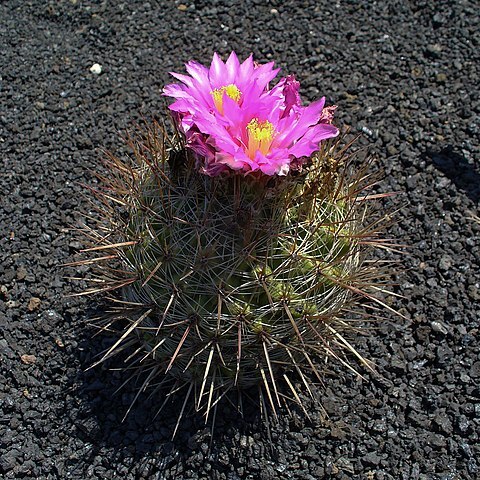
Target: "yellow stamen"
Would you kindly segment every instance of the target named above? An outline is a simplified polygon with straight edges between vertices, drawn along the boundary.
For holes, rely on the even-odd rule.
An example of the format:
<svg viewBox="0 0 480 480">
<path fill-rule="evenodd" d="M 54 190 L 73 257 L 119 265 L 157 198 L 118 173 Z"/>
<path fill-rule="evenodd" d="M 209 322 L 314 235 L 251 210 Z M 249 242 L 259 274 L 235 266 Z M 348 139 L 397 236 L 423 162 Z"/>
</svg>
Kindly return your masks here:
<svg viewBox="0 0 480 480">
<path fill-rule="evenodd" d="M 257 150 L 259 150 L 264 156 L 269 152 L 275 132 L 274 126 L 268 121 L 259 121 L 256 117 L 247 124 L 248 138 L 248 155 L 253 159 Z"/>
<path fill-rule="evenodd" d="M 238 103 L 241 96 L 241 92 L 237 86 L 233 84 L 230 84 L 213 90 L 211 93 L 213 97 L 215 106 L 220 113 L 223 114 L 223 98 L 225 94 L 234 101 Z"/>
</svg>

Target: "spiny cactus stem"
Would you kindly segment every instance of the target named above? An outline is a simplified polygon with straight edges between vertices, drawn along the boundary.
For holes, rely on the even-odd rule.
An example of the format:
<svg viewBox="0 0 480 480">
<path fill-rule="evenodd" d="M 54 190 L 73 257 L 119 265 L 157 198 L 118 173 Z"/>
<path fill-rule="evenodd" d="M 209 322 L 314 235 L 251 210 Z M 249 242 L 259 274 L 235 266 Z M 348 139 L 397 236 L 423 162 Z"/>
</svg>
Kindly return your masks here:
<svg viewBox="0 0 480 480">
<path fill-rule="evenodd" d="M 117 348 L 126 338 L 129 338 L 130 332 L 131 334 L 152 311 L 152 309 L 149 309 L 143 314 L 135 321 L 131 323 L 131 324 L 128 328 L 112 347 L 108 350 L 101 360 L 97 362 L 94 366 L 99 364 L 106 360 Z"/>
<path fill-rule="evenodd" d="M 210 383 L 209 394 L 208 392 L 207 409 L 205 415 L 205 425 L 207 424 L 210 410 L 211 409 L 214 390 L 216 371 L 217 370 L 214 370 L 212 375 L 212 379 Z M 199 401 L 199 405 L 201 409 L 201 405 Z M 214 414 L 215 412 L 216 414 L 216 408 L 215 410 Z M 212 429 L 213 431 L 213 427 L 212 425 Z M 215 423 L 214 421 L 213 424 Z"/>
<path fill-rule="evenodd" d="M 153 358 L 151 359 L 155 358 L 155 354 L 156 350 L 162 346 L 165 342 L 168 339 L 165 337 L 157 342 L 154 347 L 150 350 L 147 350 L 147 353 L 141 358 L 139 363 L 141 363 L 143 362 L 150 356 Z M 143 345 L 140 346 L 143 348 Z"/>
<path fill-rule="evenodd" d="M 194 386 L 194 383 L 190 383 L 188 390 L 183 403 L 179 416 L 173 432 L 172 439 L 174 438 L 176 434 L 182 418 L 189 398 L 192 390 Z"/>
<path fill-rule="evenodd" d="M 375 184 L 363 168 L 352 182 L 344 166 L 352 160 L 339 145 L 332 142 L 322 144 L 320 153 L 296 175 L 275 178 L 232 175 L 224 178 L 212 178 L 199 174 L 195 168 L 195 160 L 178 138 L 169 145 L 158 125 L 148 129 L 145 140 L 130 140 L 134 156 L 125 164 L 114 158 L 109 159 L 112 178 L 102 180 L 107 189 L 98 194 L 110 228 L 91 230 L 92 249 L 99 257 L 90 262 L 99 267 L 101 283 L 93 286 L 95 291 L 125 287 L 125 310 L 113 314 L 125 333 L 106 352 L 101 362 L 133 346 L 127 359 L 136 376 L 145 371 L 141 392 L 158 377 L 154 390 L 170 379 L 172 387 L 165 401 L 180 389 L 185 396 L 174 434 L 193 396 L 192 409 L 204 411 L 205 422 L 215 416 L 218 403 L 232 389 L 240 390 L 255 384 L 260 385 L 260 409 L 266 413 L 265 402 L 275 417 L 282 402 L 295 401 L 308 414 L 298 392 L 303 385 L 312 399 L 314 394 L 308 374 L 312 372 L 321 383 L 324 373 L 313 360 L 335 358 L 358 375 L 346 360 L 348 351 L 358 357 L 344 331 L 353 332 L 350 305 L 363 296 L 385 307 L 372 293 L 383 292 L 382 284 L 372 288 L 374 265 L 364 258 L 373 247 L 390 248 L 392 243 L 377 238 L 380 222 L 368 216 L 364 183 Z M 107 263 L 116 257 L 123 265 L 124 271 L 113 268 Z M 299 381 L 299 388 L 287 370 L 293 370 Z M 194 311 L 200 321 L 191 318 Z"/>
<path fill-rule="evenodd" d="M 99 293 L 103 293 L 111 291 L 117 291 L 125 287 L 134 283 L 138 279 L 135 277 L 122 282 L 115 283 L 111 283 L 107 281 L 103 280 L 103 283 L 106 283 L 106 286 L 99 288 L 86 290 L 82 292 L 76 293 L 69 295 L 72 297 L 78 296 L 93 295 Z M 82 278 L 78 278 L 70 277 L 70 279 L 79 280 L 85 280 Z"/>
<path fill-rule="evenodd" d="M 280 402 L 276 383 L 271 363 L 270 358 L 267 347 L 267 339 L 265 335 L 262 335 L 262 344 L 264 352 L 265 358 L 266 359 L 269 372 L 272 382 L 274 390 L 275 395 L 279 406 L 280 406 Z"/>
<path fill-rule="evenodd" d="M 264 290 L 267 296 L 270 306 L 273 306 L 274 304 L 274 302 L 267 285 L 265 281 L 263 280 L 262 279 L 261 283 Z"/>
<path fill-rule="evenodd" d="M 237 356 L 236 371 L 235 375 L 234 384 L 236 387 L 238 384 L 238 378 L 240 370 L 241 357 L 242 353 L 242 322 L 240 318 L 237 322 L 237 328 L 238 326 L 237 335 Z"/>
<path fill-rule="evenodd" d="M 270 387 L 266 377 L 264 369 L 260 366 L 259 368 L 260 372 L 265 388 L 273 414 L 274 414 L 275 419 L 279 419 L 278 418 L 274 402 L 270 391 Z"/>
<path fill-rule="evenodd" d="M 296 402 L 302 409 L 309 421 L 311 421 L 311 419 L 301 400 L 292 383 L 286 374 L 284 372 L 283 376 L 288 386 L 292 392 L 295 398 Z"/>
<path fill-rule="evenodd" d="M 302 371 L 294 357 L 288 347 L 284 347 L 290 359 L 301 379 L 307 391 L 312 399 L 314 399 L 314 397 L 309 385 Z M 308 353 L 304 352 L 306 357 L 308 358 Z"/>
<path fill-rule="evenodd" d="M 294 330 L 298 338 L 303 345 L 305 345 L 305 343 L 301 333 L 298 327 L 286 302 L 284 300 L 283 302 L 283 306 L 291 323 Z"/>
<path fill-rule="evenodd" d="M 197 406 L 197 410 L 200 410 L 201 399 L 202 399 L 206 383 L 210 369 L 214 352 L 215 348 L 213 344 L 210 349 L 210 350 L 207 362 L 205 369 L 204 375 L 201 388 L 200 391 Z"/>
<path fill-rule="evenodd" d="M 342 344 L 346 346 L 348 350 L 352 352 L 366 368 L 373 372 L 374 370 L 370 361 L 369 363 L 364 357 L 360 355 L 356 349 L 337 331 L 332 327 L 330 325 L 326 324 L 326 328 L 337 338 L 339 339 Z"/>
<path fill-rule="evenodd" d="M 355 293 L 368 299 L 372 301 L 373 301 L 378 304 L 395 314 L 399 316 L 405 320 L 409 320 L 405 316 L 388 305 L 377 297 L 363 290 L 357 288 L 351 285 L 347 285 L 344 287 Z"/>
<path fill-rule="evenodd" d="M 175 351 L 169 363 L 165 372 L 166 374 L 172 367 L 172 366 L 180 351 L 180 350 L 188 336 L 189 333 L 192 325 L 191 324 L 187 326 L 187 327 L 177 346 Z"/>
<path fill-rule="evenodd" d="M 163 260 L 159 261 L 155 267 L 154 267 L 145 280 L 142 284 L 142 288 L 145 287 L 155 274 L 158 270 L 163 264 Z"/>
<path fill-rule="evenodd" d="M 82 250 L 82 252 L 90 252 L 104 250 L 113 249 L 117 250 L 120 247 L 132 246 L 137 244 L 138 243 L 135 239 L 135 241 L 129 241 L 112 244 L 104 245 L 97 246 Z"/>
<path fill-rule="evenodd" d="M 159 322 L 159 326 L 157 327 L 156 336 L 158 336 L 167 316 L 168 312 L 169 311 L 174 300 L 177 295 L 178 294 L 174 291 L 171 295 L 163 313 L 161 315 L 161 321 Z"/>
</svg>

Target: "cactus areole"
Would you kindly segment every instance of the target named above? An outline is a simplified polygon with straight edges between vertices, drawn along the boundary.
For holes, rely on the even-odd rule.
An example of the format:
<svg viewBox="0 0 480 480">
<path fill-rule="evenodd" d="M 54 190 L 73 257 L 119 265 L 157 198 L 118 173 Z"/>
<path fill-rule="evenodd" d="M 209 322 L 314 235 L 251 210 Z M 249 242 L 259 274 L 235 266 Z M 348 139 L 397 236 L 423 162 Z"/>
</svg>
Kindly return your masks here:
<svg viewBox="0 0 480 480">
<path fill-rule="evenodd" d="M 104 206 L 108 235 L 98 233 L 98 243 L 90 250 L 103 252 L 94 260 L 106 290 L 116 289 L 122 292 L 116 311 L 107 321 L 119 320 L 118 339 L 102 359 L 131 348 L 131 365 L 146 373 L 144 386 L 170 380 L 173 390 L 185 387 L 198 409 L 209 411 L 226 392 L 258 385 L 273 409 L 286 397 L 299 401 L 296 384 L 303 384 L 310 394 L 312 379 L 321 379 L 326 358 L 333 358 L 345 363 L 349 355 L 361 358 L 352 345 L 355 306 L 363 296 L 372 299 L 372 279 L 379 275 L 369 257 L 374 246 L 384 245 L 376 236 L 377 224 L 368 220 L 369 199 L 364 190 L 370 181 L 364 165 L 351 169 L 349 149 L 337 137 L 339 130 L 332 124 L 334 107 L 326 107 L 323 99 L 303 107 L 296 78 L 287 75 L 272 88 L 268 85 L 278 73 L 271 64 L 257 65 L 250 57 L 241 64 L 233 52 L 225 63 L 215 54 L 209 68 L 193 61 L 186 64 L 188 75 L 172 73 L 181 83 L 165 86 L 164 94 L 176 99 L 171 105 L 176 133 L 170 137 L 155 123 L 129 141 L 134 155 L 123 161 L 111 155 L 108 159 L 111 176 L 102 178 L 105 188 L 99 192 Z"/>
</svg>

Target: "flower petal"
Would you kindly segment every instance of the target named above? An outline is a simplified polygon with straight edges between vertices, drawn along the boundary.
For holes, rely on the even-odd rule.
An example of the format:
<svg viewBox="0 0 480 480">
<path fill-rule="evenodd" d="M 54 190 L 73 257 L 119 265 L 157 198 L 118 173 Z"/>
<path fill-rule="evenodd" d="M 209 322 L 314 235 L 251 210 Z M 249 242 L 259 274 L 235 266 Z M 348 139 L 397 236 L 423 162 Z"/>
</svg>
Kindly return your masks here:
<svg viewBox="0 0 480 480">
<path fill-rule="evenodd" d="M 195 61 L 190 61 L 185 64 L 185 65 L 187 72 L 194 78 L 200 82 L 205 81 L 203 80 L 208 80 L 209 72 L 209 70 L 203 65 Z"/>
<path fill-rule="evenodd" d="M 336 137 L 340 131 L 335 126 L 328 124 L 319 124 L 310 128 L 289 150 L 290 154 L 297 158 L 310 156 L 314 152 L 318 150 L 321 141 L 330 138 Z"/>
<path fill-rule="evenodd" d="M 234 51 L 232 51 L 226 62 L 226 68 L 228 73 L 228 77 L 227 84 L 235 83 L 235 79 L 237 76 L 240 67 L 240 63 L 238 58 Z"/>
<path fill-rule="evenodd" d="M 209 71 L 208 75 L 210 83 L 213 89 L 220 88 L 225 85 L 225 81 L 227 76 L 227 71 L 225 65 L 217 53 L 215 51 L 213 58 Z"/>
<path fill-rule="evenodd" d="M 301 101 L 299 93 L 300 83 L 296 81 L 294 75 L 286 76 L 285 83 L 283 89 L 283 93 L 285 101 L 285 108 L 284 112 L 282 116 L 287 116 L 294 105 L 295 106 L 301 106 Z"/>
<path fill-rule="evenodd" d="M 277 144 L 286 147 L 293 143 L 305 133 L 308 127 L 315 125 L 318 123 L 321 117 L 321 113 L 325 102 L 325 97 L 324 97 L 306 107 L 300 107 L 299 113 L 297 118 L 292 118 L 291 115 L 283 118 L 279 123 L 281 133 L 276 140 Z"/>
</svg>

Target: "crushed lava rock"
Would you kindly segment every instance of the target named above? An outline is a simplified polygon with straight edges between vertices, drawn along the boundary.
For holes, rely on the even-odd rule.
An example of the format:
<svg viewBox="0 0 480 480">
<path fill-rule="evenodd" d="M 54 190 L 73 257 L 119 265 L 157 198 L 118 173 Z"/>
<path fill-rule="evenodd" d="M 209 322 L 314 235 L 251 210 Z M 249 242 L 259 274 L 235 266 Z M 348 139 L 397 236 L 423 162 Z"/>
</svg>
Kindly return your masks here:
<svg viewBox="0 0 480 480">
<path fill-rule="evenodd" d="M 472 480 L 480 476 L 480 358 L 479 353 L 480 225 L 474 221 L 480 197 L 480 128 L 478 4 L 472 1 L 289 1 L 144 1 L 10 0 L 1 2 L 0 151 L 3 164 L 0 183 L 0 477 L 7 479 L 271 479 Z M 89 207 L 81 184 L 95 184 L 91 171 L 99 168 L 100 147 L 120 151 L 119 132 L 144 117 L 164 117 L 166 101 L 159 95 L 170 71 L 182 71 L 183 62 L 193 58 L 206 63 L 215 49 L 225 56 L 233 49 L 243 58 L 252 51 L 260 62 L 271 60 L 300 79 L 305 97 L 312 100 L 324 94 L 337 106 L 337 125 L 350 125 L 377 156 L 387 176 L 378 191 L 404 191 L 396 200 L 398 223 L 389 233 L 410 247 L 403 261 L 407 269 L 394 290 L 405 299 L 386 299 L 409 319 L 405 321 L 390 315 L 356 344 L 361 353 L 375 362 L 379 375 L 360 380 L 336 366 L 320 392 L 325 411 L 311 407 L 312 423 L 295 413 L 270 426 L 270 439 L 259 419 L 241 421 L 228 403 L 218 416 L 211 446 L 209 433 L 195 417 L 185 419 L 174 443 L 170 439 L 176 409 L 174 404 L 152 420 L 161 398 L 142 398 L 122 424 L 123 417 L 135 393 L 134 385 L 114 395 L 126 375 L 101 368 L 86 370 L 110 339 L 92 336 L 85 323 L 95 306 L 91 298 L 65 297 L 82 286 L 66 277 L 60 265 L 72 260 L 81 246 L 69 229 Z M 88 270 L 79 268 L 76 276 L 88 275 Z"/>
</svg>

